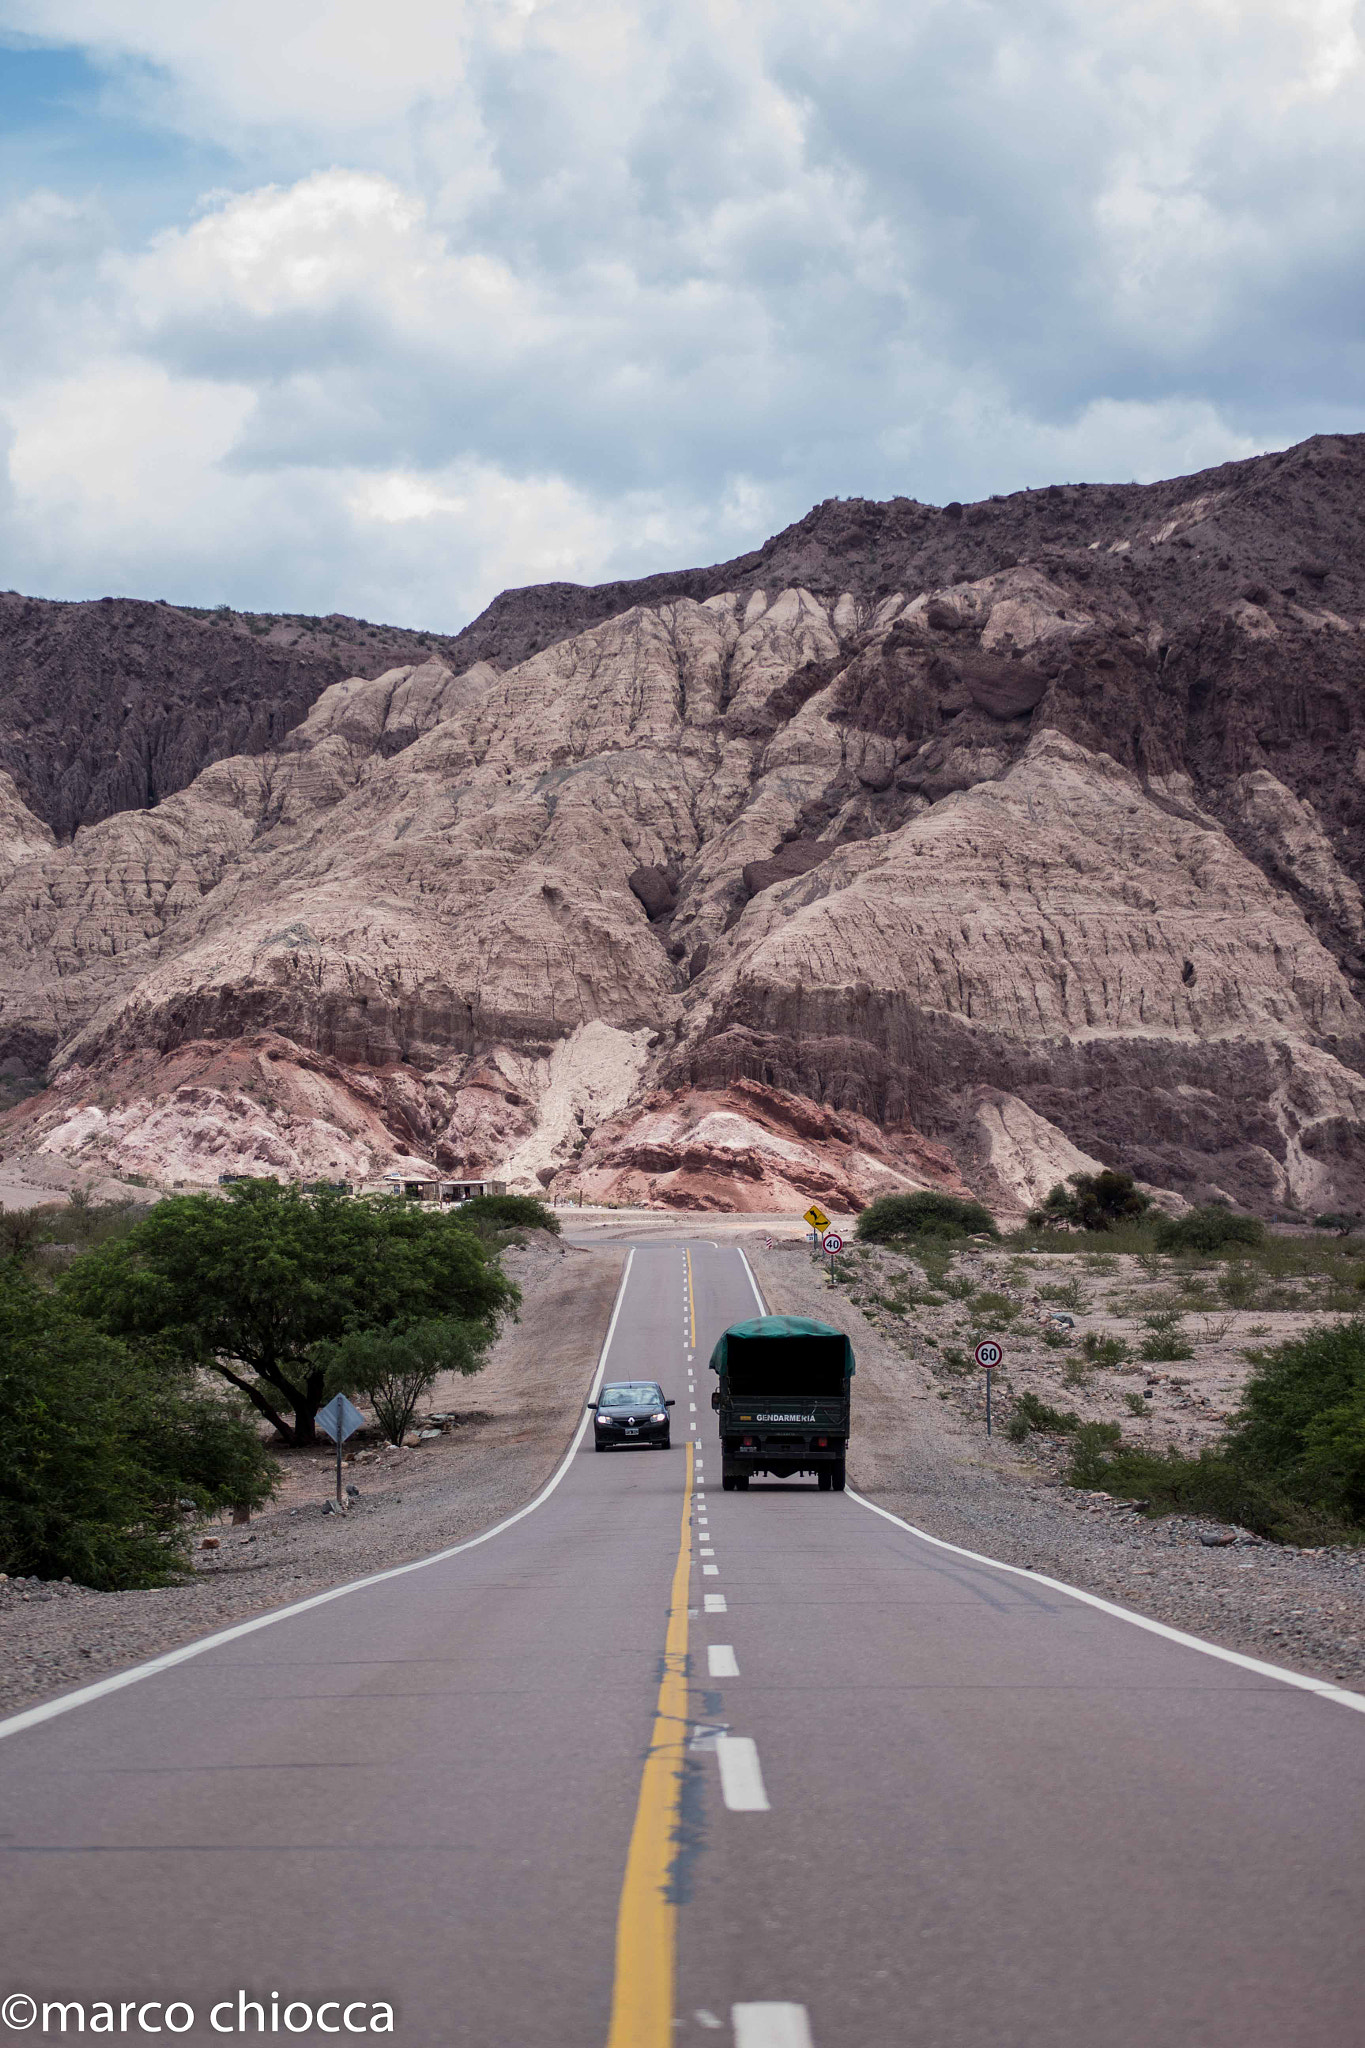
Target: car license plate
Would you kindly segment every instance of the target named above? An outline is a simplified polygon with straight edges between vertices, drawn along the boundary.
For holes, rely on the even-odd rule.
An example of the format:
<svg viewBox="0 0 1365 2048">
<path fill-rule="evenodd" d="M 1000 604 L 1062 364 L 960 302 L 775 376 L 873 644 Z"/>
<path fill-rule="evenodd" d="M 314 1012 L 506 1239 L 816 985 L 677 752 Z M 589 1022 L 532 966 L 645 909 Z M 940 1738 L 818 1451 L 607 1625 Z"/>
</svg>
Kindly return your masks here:
<svg viewBox="0 0 1365 2048">
<path fill-rule="evenodd" d="M 624 1433 L 628 1436 L 638 1436 L 641 1431 L 637 1428 L 627 1428 Z"/>
</svg>

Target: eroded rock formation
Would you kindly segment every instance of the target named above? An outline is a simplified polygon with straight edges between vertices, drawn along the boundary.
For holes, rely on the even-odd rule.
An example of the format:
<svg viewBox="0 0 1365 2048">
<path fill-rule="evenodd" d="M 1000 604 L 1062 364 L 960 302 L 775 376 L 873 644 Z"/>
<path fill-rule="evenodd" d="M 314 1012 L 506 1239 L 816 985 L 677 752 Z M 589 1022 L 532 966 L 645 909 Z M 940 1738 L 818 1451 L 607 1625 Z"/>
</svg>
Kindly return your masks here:
<svg viewBox="0 0 1365 2048">
<path fill-rule="evenodd" d="M 1345 437 L 1167 486 L 1033 493 L 981 507 L 825 507 L 745 562 L 726 588 L 710 570 L 603 593 L 510 593 L 464 636 L 472 664 L 433 657 L 372 676 L 323 680 L 269 746 L 216 758 L 162 801 L 53 832 L 9 779 L 0 780 L 0 1048 L 12 1071 L 47 1069 L 50 1088 L 9 1114 L 3 1142 L 90 1166 L 191 1181 L 228 1170 L 366 1174 L 400 1155 L 611 1199 L 762 1210 L 808 1198 L 853 1207 L 886 1186 L 970 1186 L 1015 1212 L 1080 1163 L 1124 1163 L 1161 1189 L 1309 1210 L 1358 1200 L 1365 1160 L 1364 706 L 1360 515 L 1365 499 L 1365 441 Z M 805 563 L 812 580 L 757 586 L 763 566 Z"/>
</svg>

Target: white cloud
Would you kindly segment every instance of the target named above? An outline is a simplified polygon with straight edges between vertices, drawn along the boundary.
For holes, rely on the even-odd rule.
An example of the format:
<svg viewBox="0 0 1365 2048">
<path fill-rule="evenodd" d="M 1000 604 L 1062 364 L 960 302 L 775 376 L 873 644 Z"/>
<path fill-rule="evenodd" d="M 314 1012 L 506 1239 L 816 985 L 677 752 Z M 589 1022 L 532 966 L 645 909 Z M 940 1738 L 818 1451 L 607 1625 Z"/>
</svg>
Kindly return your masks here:
<svg viewBox="0 0 1365 2048">
<path fill-rule="evenodd" d="M 1364 424 L 1355 376 L 1365 222 L 1358 16 L 1347 0 L 736 0 L 643 8 L 617 0 L 282 0 L 0 0 L 0 23 L 142 65 L 111 85 L 143 119 L 239 151 L 242 180 L 130 250 L 117 247 L 100 203 L 33 193 L 0 222 L 10 579 L 66 592 L 108 588 L 456 622 L 505 581 L 628 573 L 736 551 L 830 492 L 964 497 L 1048 478 L 1157 475 L 1214 462 L 1321 427 Z"/>
</svg>

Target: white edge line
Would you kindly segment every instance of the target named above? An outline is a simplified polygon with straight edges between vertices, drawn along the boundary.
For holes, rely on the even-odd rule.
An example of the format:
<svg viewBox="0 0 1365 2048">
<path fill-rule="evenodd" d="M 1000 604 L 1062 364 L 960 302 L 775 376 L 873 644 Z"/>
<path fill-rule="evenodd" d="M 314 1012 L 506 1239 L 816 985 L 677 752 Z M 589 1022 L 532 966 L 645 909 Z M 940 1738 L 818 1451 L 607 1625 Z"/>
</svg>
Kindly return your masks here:
<svg viewBox="0 0 1365 2048">
<path fill-rule="evenodd" d="M 1365 1714 L 1365 1696 L 1306 1674 L 1298 1673 L 1209 1642 L 1042 1573 L 1008 1564 L 935 1537 L 848 1488 L 846 1497 L 938 1549 L 1049 1588 L 1160 1637 L 1264 1677 L 1272 1678 Z"/>
<path fill-rule="evenodd" d="M 737 1249 L 758 1305 L 760 1316 L 768 1315 L 768 1310 L 749 1262 L 742 1248 L 737 1246 Z"/>
<path fill-rule="evenodd" d="M 1045 1586 L 1157 1636 L 1264 1677 L 1270 1678 L 1365 1714 L 1365 1695 L 1314 1677 L 1292 1671 L 1205 1640 L 1128 1609 L 1048 1575 L 1006 1563 L 935 1537 L 847 1487 L 846 1497 L 938 1549 Z M 762 1315 L 769 1313 L 747 1259 L 742 1248 L 738 1248 Z"/>
<path fill-rule="evenodd" d="M 248 1635 L 351 1594 L 450 1559 L 492 1539 L 534 1512 L 552 1495 L 568 1471 L 586 1432 L 590 1412 L 586 1405 L 565 1456 L 539 1494 L 519 1510 L 480 1534 L 429 1556 L 349 1582 L 213 1634 L 0 1721 L 0 1739 L 19 1732 Z M 593 1399 L 601 1383 L 626 1291 L 634 1255 L 633 1247 L 629 1248 L 608 1327 L 587 1399 Z"/>
</svg>

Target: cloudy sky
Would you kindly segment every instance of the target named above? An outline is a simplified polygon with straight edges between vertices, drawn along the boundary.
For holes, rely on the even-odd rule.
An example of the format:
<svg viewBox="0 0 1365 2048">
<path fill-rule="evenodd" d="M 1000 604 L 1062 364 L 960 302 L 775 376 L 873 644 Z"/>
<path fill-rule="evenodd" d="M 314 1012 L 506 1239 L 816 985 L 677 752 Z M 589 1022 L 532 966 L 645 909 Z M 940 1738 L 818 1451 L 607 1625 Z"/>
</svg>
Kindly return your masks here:
<svg viewBox="0 0 1365 2048">
<path fill-rule="evenodd" d="M 1365 7 L 1340 0 L 401 0 L 0 0 L 0 585 L 61 597 L 116 592 L 261 609 L 344 612 L 453 629 L 508 583 L 631 574 L 736 554 L 830 495 L 968 498 L 1052 480 L 1155 478 L 1365 423 Z"/>
</svg>

